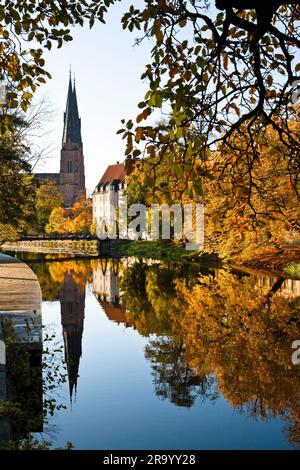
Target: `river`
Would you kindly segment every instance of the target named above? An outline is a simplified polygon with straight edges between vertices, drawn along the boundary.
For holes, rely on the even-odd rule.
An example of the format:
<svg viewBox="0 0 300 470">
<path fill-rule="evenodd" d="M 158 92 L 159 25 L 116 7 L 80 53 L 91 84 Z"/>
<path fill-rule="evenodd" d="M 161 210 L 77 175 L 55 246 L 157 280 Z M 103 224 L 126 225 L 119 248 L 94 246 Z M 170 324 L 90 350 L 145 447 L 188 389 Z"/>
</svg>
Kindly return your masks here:
<svg viewBox="0 0 300 470">
<path fill-rule="evenodd" d="M 264 273 L 247 274 L 222 268 L 134 259 L 65 259 L 52 255 L 20 254 L 36 275 L 42 290 L 43 356 L 43 416 L 38 426 L 27 424 L 26 432 L 14 424 L 13 439 L 23 439 L 30 432 L 39 442 L 48 441 L 53 448 L 64 447 L 69 441 L 75 449 L 290 449 L 300 446 L 300 366 L 292 361 L 292 343 L 300 338 L 300 280 L 278 279 Z"/>
</svg>

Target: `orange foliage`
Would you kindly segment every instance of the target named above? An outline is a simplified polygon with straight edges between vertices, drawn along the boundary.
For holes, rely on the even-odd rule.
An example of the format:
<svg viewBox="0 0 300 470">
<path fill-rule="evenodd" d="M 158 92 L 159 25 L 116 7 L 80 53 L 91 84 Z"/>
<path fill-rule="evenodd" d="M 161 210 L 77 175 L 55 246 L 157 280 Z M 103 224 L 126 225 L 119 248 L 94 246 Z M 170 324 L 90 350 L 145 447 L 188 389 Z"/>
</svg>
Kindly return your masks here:
<svg viewBox="0 0 300 470">
<path fill-rule="evenodd" d="M 90 233 L 90 229 L 92 224 L 92 205 L 91 200 L 83 197 L 77 200 L 71 208 L 64 209 L 62 208 L 54 208 L 50 216 L 49 221 L 45 228 L 46 233 L 52 234 L 50 233 L 66 234 L 70 233 L 75 234 L 81 234 Z"/>
</svg>

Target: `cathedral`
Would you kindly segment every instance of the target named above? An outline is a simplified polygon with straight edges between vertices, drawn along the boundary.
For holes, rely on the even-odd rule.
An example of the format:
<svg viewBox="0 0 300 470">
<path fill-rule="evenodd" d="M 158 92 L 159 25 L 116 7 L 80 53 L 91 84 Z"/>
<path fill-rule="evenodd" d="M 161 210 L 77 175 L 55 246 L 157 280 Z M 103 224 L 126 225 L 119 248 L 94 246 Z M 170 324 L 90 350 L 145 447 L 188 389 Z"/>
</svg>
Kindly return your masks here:
<svg viewBox="0 0 300 470">
<path fill-rule="evenodd" d="M 37 173 L 36 175 L 40 182 L 47 180 L 51 180 L 56 183 L 63 196 L 65 207 L 70 207 L 80 195 L 86 195 L 85 180 L 85 174 L 83 148 L 81 133 L 81 120 L 79 116 L 77 101 L 75 82 L 73 84 L 70 72 L 69 84 L 66 107 L 64 114 L 64 121 L 62 143 L 60 163 L 60 173 Z"/>
</svg>

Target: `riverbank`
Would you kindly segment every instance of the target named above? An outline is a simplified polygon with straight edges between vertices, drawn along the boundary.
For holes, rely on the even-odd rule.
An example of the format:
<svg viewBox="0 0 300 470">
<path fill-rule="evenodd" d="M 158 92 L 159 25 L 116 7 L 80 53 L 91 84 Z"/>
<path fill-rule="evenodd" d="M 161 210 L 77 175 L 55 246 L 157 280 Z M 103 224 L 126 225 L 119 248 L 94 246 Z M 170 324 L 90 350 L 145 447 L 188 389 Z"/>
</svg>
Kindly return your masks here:
<svg viewBox="0 0 300 470">
<path fill-rule="evenodd" d="M 253 256 L 249 259 L 241 263 L 241 265 L 246 267 L 258 270 L 262 270 L 270 272 L 275 272 L 280 274 L 284 276 L 288 274 L 289 276 L 300 278 L 300 246 L 286 246 L 283 252 L 279 252 L 278 250 L 274 249 L 270 249 L 263 253 L 258 254 Z"/>
<path fill-rule="evenodd" d="M 11 252 L 15 251 L 18 252 L 30 252 L 56 254 L 70 254 L 75 255 L 98 256 L 98 240 L 75 240 L 71 239 L 45 240 L 42 239 L 38 240 L 31 239 L 33 240 L 23 240 L 8 242 L 6 242 L 0 246 L 0 250 Z"/>
<path fill-rule="evenodd" d="M 181 262 L 199 262 L 207 264 L 223 264 L 224 262 L 217 254 L 186 250 L 183 246 L 160 241 L 153 242 L 149 241 L 124 241 L 117 246 L 118 256 L 132 256 L 144 258 L 149 258 L 161 260 L 169 260 Z M 287 246 L 283 252 L 271 248 L 265 252 L 254 256 L 244 261 L 237 261 L 225 260 L 228 264 L 242 270 L 247 269 L 272 273 L 278 276 L 287 276 L 300 279 L 300 246 Z"/>
<path fill-rule="evenodd" d="M 217 255 L 188 250 L 182 245 L 171 244 L 167 241 L 154 241 L 114 240 L 110 240 L 104 241 L 99 244 L 97 240 L 84 241 L 61 239 L 63 240 L 36 240 L 22 240 L 4 243 L 0 248 L 1 250 L 9 252 L 23 252 L 49 254 L 80 255 L 81 256 L 100 256 L 116 258 L 128 257 L 132 257 L 161 260 L 167 260 L 176 262 L 199 262 L 209 264 L 219 264 L 220 260 Z"/>
<path fill-rule="evenodd" d="M 221 262 L 216 254 L 201 253 L 197 250 L 192 251 L 190 250 L 186 250 L 184 246 L 162 241 L 142 241 L 125 240 L 118 245 L 116 249 L 118 256 L 123 257 L 131 257 L 129 256 L 144 258 L 162 260 L 167 260 L 185 262 L 192 262 L 197 261 L 215 263 Z"/>
<path fill-rule="evenodd" d="M 199 262 L 205 264 L 221 265 L 224 261 L 219 258 L 217 254 L 186 250 L 184 246 L 170 243 L 167 241 L 160 241 L 108 240 L 102 242 L 105 246 L 99 248 L 99 244 L 97 240 L 81 240 L 64 239 L 60 240 L 23 240 L 12 242 L 6 242 L 1 247 L 2 251 L 31 252 L 50 254 L 58 254 L 84 256 L 100 256 L 116 258 L 127 257 L 132 257 L 180 262 Z M 227 260 L 228 264 L 241 269 L 250 269 L 268 272 L 284 276 L 288 275 L 295 278 L 300 278 L 300 246 L 287 246 L 283 252 L 271 248 L 264 252 L 252 256 L 246 260 Z"/>
<path fill-rule="evenodd" d="M 188 262 L 198 262 L 214 264 L 221 264 L 225 262 L 217 254 L 186 250 L 183 246 L 160 241 L 153 242 L 149 241 L 124 241 L 117 246 L 118 256 L 131 256 L 164 260 L 168 259 L 173 261 Z M 264 253 L 254 256 L 244 261 L 236 261 L 226 260 L 226 263 L 235 267 L 246 268 L 267 272 L 271 272 L 275 274 L 284 276 L 288 275 L 296 278 L 300 278 L 300 246 L 287 247 L 282 253 L 274 249 L 270 249 Z"/>
</svg>

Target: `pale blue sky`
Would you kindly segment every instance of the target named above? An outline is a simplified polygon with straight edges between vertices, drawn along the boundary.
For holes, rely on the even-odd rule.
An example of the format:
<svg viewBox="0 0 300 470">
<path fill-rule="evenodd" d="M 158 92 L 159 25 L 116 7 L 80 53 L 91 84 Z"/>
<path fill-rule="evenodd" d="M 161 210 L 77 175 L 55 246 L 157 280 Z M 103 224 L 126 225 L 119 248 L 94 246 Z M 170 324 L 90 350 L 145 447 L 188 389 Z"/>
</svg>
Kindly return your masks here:
<svg viewBox="0 0 300 470">
<path fill-rule="evenodd" d="M 84 148 L 87 190 L 93 190 L 107 165 L 124 159 L 124 142 L 116 132 L 121 126 L 120 119 L 125 118 L 134 118 L 138 112 L 137 103 L 142 100 L 147 89 L 147 85 L 140 80 L 145 64 L 149 62 L 149 52 L 153 44 L 148 41 L 137 47 L 133 45 L 136 34 L 123 30 L 120 23 L 121 15 L 132 2 L 126 0 L 112 8 L 108 16 L 106 25 L 96 23 L 93 29 L 76 27 L 72 32 L 74 38 L 72 42 L 66 44 L 60 49 L 53 49 L 45 54 L 47 70 L 51 73 L 53 78 L 40 88 L 35 99 L 39 100 L 45 95 L 50 100 L 55 110 L 55 120 L 51 123 L 45 123 L 45 130 L 51 130 L 44 139 L 39 139 L 39 145 L 53 144 L 53 149 L 50 154 L 51 158 L 46 159 L 38 164 L 35 171 L 52 172 L 59 172 L 60 151 L 63 126 L 63 114 L 66 102 L 69 76 L 69 63 L 76 74 L 76 85 L 79 110 L 82 122 L 82 135 Z"/>
</svg>

